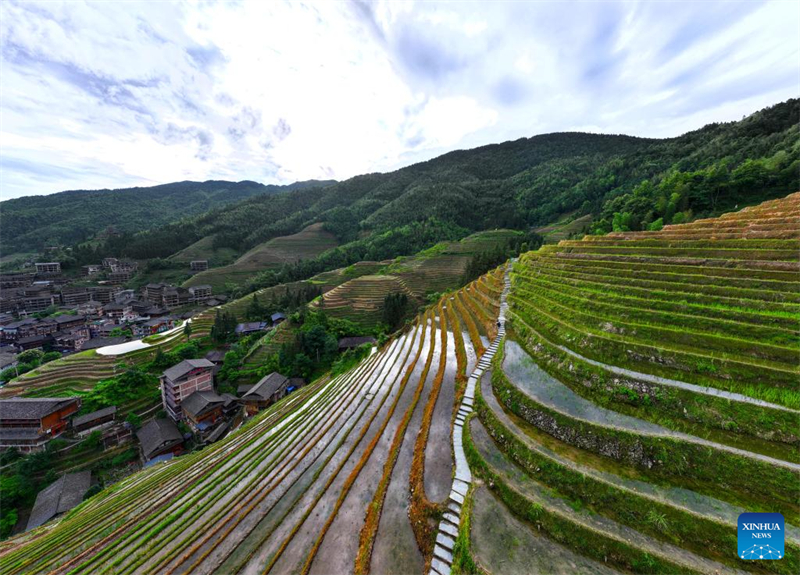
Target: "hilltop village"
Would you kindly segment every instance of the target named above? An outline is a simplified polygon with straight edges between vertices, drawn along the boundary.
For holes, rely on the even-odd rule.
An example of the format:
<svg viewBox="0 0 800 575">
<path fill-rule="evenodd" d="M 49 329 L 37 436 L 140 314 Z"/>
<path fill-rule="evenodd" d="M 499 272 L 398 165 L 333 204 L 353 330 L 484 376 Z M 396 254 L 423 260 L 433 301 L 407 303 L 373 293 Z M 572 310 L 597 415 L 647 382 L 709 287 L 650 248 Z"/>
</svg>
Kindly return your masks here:
<svg viewBox="0 0 800 575">
<path fill-rule="evenodd" d="M 139 290 L 123 288 L 139 268 L 136 261 L 105 258 L 101 264 L 82 266 L 80 276 L 63 274 L 60 262 L 36 262 L 31 265 L 36 270 L 0 274 L 0 356 L 2 360 L 0 371 L 17 366 L 16 353 L 34 349 L 39 349 L 63 355 L 97 348 L 160 333 L 173 328 L 183 320 L 195 314 L 199 308 L 215 306 L 227 300 L 225 295 L 214 296 L 210 285 L 197 285 L 188 289 L 164 283 L 147 283 Z M 190 263 L 192 272 L 207 270 L 207 260 Z"/>
</svg>

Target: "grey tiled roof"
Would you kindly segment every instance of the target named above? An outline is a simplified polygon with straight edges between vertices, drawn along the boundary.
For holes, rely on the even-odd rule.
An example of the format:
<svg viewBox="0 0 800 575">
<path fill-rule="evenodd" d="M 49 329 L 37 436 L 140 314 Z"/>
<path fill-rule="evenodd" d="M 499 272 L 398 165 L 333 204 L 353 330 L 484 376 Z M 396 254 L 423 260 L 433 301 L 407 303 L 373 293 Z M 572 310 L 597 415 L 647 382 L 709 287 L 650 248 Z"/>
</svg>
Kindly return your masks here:
<svg viewBox="0 0 800 575">
<path fill-rule="evenodd" d="M 52 484 L 39 492 L 27 524 L 27 531 L 45 523 L 58 514 L 66 512 L 79 504 L 82 500 L 91 483 L 91 471 L 86 471 L 63 475 Z"/>
<path fill-rule="evenodd" d="M 273 372 L 263 378 L 249 390 L 244 397 L 244 399 L 267 399 L 270 397 L 282 387 L 286 385 L 288 381 L 286 377 L 277 372 Z"/>
<path fill-rule="evenodd" d="M 186 412 L 193 415 L 199 415 L 206 409 L 213 404 L 221 404 L 225 403 L 225 399 L 214 392 L 210 390 L 203 390 L 201 391 L 196 391 L 189 395 L 181 404 L 182 409 Z"/>
<path fill-rule="evenodd" d="M 0 400 L 0 420 L 13 419 L 40 419 L 74 402 L 78 401 L 78 398 L 20 398 L 18 397 L 6 400 Z"/>
<path fill-rule="evenodd" d="M 118 407 L 114 406 L 111 406 L 80 416 L 73 418 L 72 423 L 73 427 L 78 427 L 84 424 L 107 416 L 108 415 L 116 413 Z"/>
<path fill-rule="evenodd" d="M 190 360 L 185 360 L 176 365 L 171 367 L 164 371 L 164 376 L 173 381 L 180 378 L 194 369 L 199 368 L 213 368 L 215 365 L 206 359 L 188 359 Z"/>
<path fill-rule="evenodd" d="M 183 440 L 183 437 L 177 427 L 171 420 L 165 419 L 153 419 L 148 422 L 137 432 L 137 436 L 142 446 L 142 449 L 146 459 L 150 459 L 150 455 L 163 445 L 170 442 Z"/>
</svg>

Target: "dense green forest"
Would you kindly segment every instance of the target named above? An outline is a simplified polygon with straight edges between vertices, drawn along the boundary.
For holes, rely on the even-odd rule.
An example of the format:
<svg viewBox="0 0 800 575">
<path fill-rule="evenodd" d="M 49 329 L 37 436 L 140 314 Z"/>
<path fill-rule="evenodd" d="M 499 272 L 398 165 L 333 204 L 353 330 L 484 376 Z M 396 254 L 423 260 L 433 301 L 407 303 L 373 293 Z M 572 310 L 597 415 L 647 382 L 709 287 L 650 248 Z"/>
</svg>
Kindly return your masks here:
<svg viewBox="0 0 800 575">
<path fill-rule="evenodd" d="M 295 279 L 363 259 L 379 259 L 416 252 L 439 241 L 457 239 L 475 231 L 496 228 L 526 229 L 551 223 L 566 215 L 593 215 L 593 231 L 656 229 L 662 225 L 713 215 L 797 190 L 800 165 L 800 100 L 793 99 L 755 113 L 741 121 L 709 125 L 676 138 L 657 140 L 626 136 L 573 133 L 548 134 L 451 153 L 389 173 L 364 175 L 324 186 L 307 186 L 280 194 L 263 193 L 192 216 L 74 250 L 75 263 L 87 263 L 105 255 L 126 256 L 139 259 L 165 258 L 201 239 L 211 237 L 215 247 L 226 247 L 241 253 L 273 237 L 295 233 L 311 223 L 320 222 L 342 243 L 338 248 L 286 270 L 265 272 L 282 276 L 259 279 L 260 286 Z M 7 204 L 37 220 L 52 220 L 50 211 L 36 207 L 47 198 L 22 198 L 4 203 L 3 241 L 6 251 L 21 242 L 4 243 L 21 226 L 8 217 Z M 82 210 L 57 218 L 65 236 L 80 237 L 88 233 Z M 124 216 L 125 210 L 113 202 L 100 201 L 99 214 L 112 205 L 114 214 Z M 130 194 L 138 205 L 152 202 L 148 197 Z M 181 194 L 170 194 L 168 202 L 184 203 Z M 136 231 L 146 227 L 137 219 Z M 229 186 L 257 186 L 247 182 Z"/>
<path fill-rule="evenodd" d="M 0 239 L 4 254 L 35 251 L 49 245 L 73 244 L 93 237 L 111 226 L 117 231 L 132 233 L 206 212 L 212 209 L 238 202 L 250 197 L 306 188 L 330 185 L 331 181 L 300 182 L 286 186 L 266 185 L 250 181 L 235 182 L 217 181 L 195 182 L 185 181 L 157 186 L 110 190 L 73 190 L 50 195 L 24 197 L 0 202 L 3 224 L 0 228 Z"/>
</svg>

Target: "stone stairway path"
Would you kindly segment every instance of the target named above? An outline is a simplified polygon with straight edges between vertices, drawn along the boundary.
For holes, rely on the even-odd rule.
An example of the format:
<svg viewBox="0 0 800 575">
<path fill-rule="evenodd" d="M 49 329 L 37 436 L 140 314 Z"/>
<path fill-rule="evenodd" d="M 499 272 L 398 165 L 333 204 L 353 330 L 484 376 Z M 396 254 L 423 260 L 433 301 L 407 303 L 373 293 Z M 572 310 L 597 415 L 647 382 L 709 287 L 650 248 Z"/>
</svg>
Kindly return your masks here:
<svg viewBox="0 0 800 575">
<path fill-rule="evenodd" d="M 455 458 L 455 475 L 447 503 L 448 510 L 440 522 L 429 575 L 450 575 L 453 558 L 452 554 L 460 522 L 461 512 L 472 478 L 462 445 L 463 427 L 467 417 L 473 410 L 476 387 L 484 372 L 489 368 L 502 339 L 505 335 L 505 323 L 507 308 L 507 297 L 510 287 L 510 273 L 514 259 L 507 266 L 504 278 L 504 285 L 500 300 L 497 335 L 481 357 L 468 379 L 466 390 L 460 407 L 457 414 L 453 430 L 453 447 Z"/>
</svg>

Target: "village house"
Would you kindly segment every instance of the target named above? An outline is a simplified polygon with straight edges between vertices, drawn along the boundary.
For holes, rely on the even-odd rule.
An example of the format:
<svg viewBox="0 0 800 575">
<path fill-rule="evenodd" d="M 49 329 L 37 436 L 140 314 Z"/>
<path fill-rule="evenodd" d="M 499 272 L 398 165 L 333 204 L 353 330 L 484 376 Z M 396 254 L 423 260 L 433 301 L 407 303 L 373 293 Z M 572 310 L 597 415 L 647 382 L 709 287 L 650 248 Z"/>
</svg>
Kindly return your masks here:
<svg viewBox="0 0 800 575">
<path fill-rule="evenodd" d="M 116 294 L 122 290 L 119 286 L 92 286 L 88 288 L 92 300 L 104 304 L 110 303 L 114 299 Z"/>
<path fill-rule="evenodd" d="M 205 358 L 216 365 L 222 365 L 226 352 L 225 350 L 221 350 L 217 349 L 218 350 L 213 350 L 208 352 L 205 356 Z"/>
<path fill-rule="evenodd" d="M 102 442 L 104 449 L 109 449 L 118 445 L 131 441 L 133 437 L 133 426 L 129 423 L 125 421 L 112 423 L 109 427 L 101 427 L 102 431 Z"/>
<path fill-rule="evenodd" d="M 113 285 L 121 285 L 126 283 L 131 280 L 133 275 L 133 271 L 129 270 L 122 270 L 118 271 L 110 272 L 107 276 L 109 284 L 110 283 Z"/>
<path fill-rule="evenodd" d="M 138 337 L 144 337 L 166 331 L 174 327 L 174 320 L 167 317 L 158 317 L 136 324 L 132 325 L 133 334 Z"/>
<path fill-rule="evenodd" d="M 286 315 L 284 313 L 278 312 L 277 313 L 273 313 L 270 317 L 273 326 L 277 325 L 281 323 L 287 319 Z"/>
<path fill-rule="evenodd" d="M 204 390 L 194 392 L 186 398 L 182 404 L 182 407 L 186 422 L 194 432 L 202 432 L 214 426 L 223 416 L 223 408 L 226 403 L 226 398 L 219 395 L 212 390 Z"/>
<path fill-rule="evenodd" d="M 188 288 L 191 295 L 193 301 L 197 302 L 201 302 L 208 299 L 212 296 L 212 287 L 209 285 L 199 285 Z"/>
<path fill-rule="evenodd" d="M 236 325 L 234 331 L 237 336 L 243 336 L 259 332 L 266 330 L 268 326 L 266 322 L 244 322 Z"/>
<path fill-rule="evenodd" d="M 161 305 L 163 300 L 162 294 L 164 289 L 170 286 L 160 283 L 150 283 L 145 285 L 142 291 L 144 298 L 152 304 L 157 305 Z"/>
<path fill-rule="evenodd" d="M 81 304 L 88 303 L 91 299 L 91 295 L 87 288 L 68 288 L 66 289 L 62 289 L 60 293 L 61 302 L 66 306 L 73 308 Z"/>
<path fill-rule="evenodd" d="M 116 273 L 121 272 L 128 272 L 132 273 L 138 270 L 138 263 L 132 260 L 126 259 L 122 260 L 118 260 L 115 265 L 111 265 L 111 271 Z"/>
<path fill-rule="evenodd" d="M 82 315 L 63 314 L 58 316 L 50 317 L 41 320 L 33 318 L 27 318 L 10 323 L 0 327 L 0 340 L 20 346 L 24 344 L 29 348 L 38 347 L 42 344 L 33 345 L 33 342 L 42 342 L 47 340 L 46 336 L 58 333 L 65 335 L 72 334 L 83 335 L 86 328 L 86 318 Z"/>
<path fill-rule="evenodd" d="M 38 493 L 26 527 L 26 531 L 41 526 L 51 519 L 72 509 L 82 502 L 84 496 L 91 486 L 91 471 L 83 471 L 63 475 L 50 485 Z"/>
<path fill-rule="evenodd" d="M 67 331 L 85 326 L 86 322 L 86 318 L 82 315 L 65 313 L 67 314 L 58 315 L 50 319 L 56 324 L 56 331 Z"/>
<path fill-rule="evenodd" d="M 135 316 L 129 303 L 122 303 L 115 302 L 104 305 L 103 310 L 103 315 L 108 318 L 118 323 L 128 320 L 133 319 Z"/>
<path fill-rule="evenodd" d="M 88 302 L 79 305 L 74 308 L 77 313 L 83 315 L 88 318 L 94 318 L 102 316 L 102 306 L 104 305 L 99 302 L 93 300 L 89 300 Z"/>
<path fill-rule="evenodd" d="M 213 390 L 213 376 L 212 371 L 215 365 L 206 359 L 188 359 L 164 371 L 160 379 L 161 383 L 162 402 L 165 410 L 170 417 L 176 421 L 181 421 L 184 417 L 181 406 L 183 401 L 196 391 Z"/>
<path fill-rule="evenodd" d="M 187 289 L 181 287 L 169 286 L 162 291 L 162 305 L 168 309 L 170 309 L 191 303 L 193 299 L 192 293 Z"/>
<path fill-rule="evenodd" d="M 6 289 L 30 286 L 35 279 L 35 274 L 28 272 L 19 272 L 17 273 L 10 273 L 0 274 L 0 289 Z"/>
<path fill-rule="evenodd" d="M 263 378 L 249 389 L 242 397 L 241 400 L 245 407 L 245 411 L 248 416 L 254 415 L 264 408 L 268 407 L 286 395 L 286 390 L 288 386 L 288 379 L 279 373 L 274 372 Z"/>
<path fill-rule="evenodd" d="M 114 301 L 119 302 L 136 299 L 136 294 L 135 290 L 131 289 L 121 289 L 116 293 L 114 295 Z"/>
<path fill-rule="evenodd" d="M 368 336 L 362 337 L 344 337 L 339 340 L 338 345 L 339 351 L 343 351 L 357 348 L 363 345 L 376 345 L 377 341 L 374 337 Z"/>
<path fill-rule="evenodd" d="M 73 418 L 72 423 L 72 430 L 80 437 L 88 434 L 95 430 L 109 426 L 114 423 L 117 410 L 117 406 L 110 406 L 87 414 Z"/>
<path fill-rule="evenodd" d="M 4 342 L 16 342 L 17 340 L 27 336 L 36 334 L 36 327 L 40 320 L 33 318 L 25 318 L 0 327 L 0 338 Z"/>
<path fill-rule="evenodd" d="M 162 461 L 183 453 L 183 437 L 174 422 L 168 419 L 152 419 L 145 424 L 136 434 L 140 442 L 142 459 L 146 462 L 152 462 L 157 458 Z"/>
<path fill-rule="evenodd" d="M 52 345 L 53 341 L 53 336 L 49 334 L 44 335 L 34 335 L 18 339 L 16 342 L 17 347 L 24 351 L 35 349 L 43 349 Z"/>
<path fill-rule="evenodd" d="M 0 400 L 0 449 L 13 448 L 26 452 L 42 449 L 49 440 L 59 435 L 67 428 L 68 418 L 80 409 L 80 399 L 76 397 L 70 398 L 17 398 L 5 400 Z"/>
<path fill-rule="evenodd" d="M 90 339 L 88 327 L 84 326 L 68 332 L 64 331 L 52 334 L 53 340 L 53 346 L 55 350 L 66 353 L 72 353 L 81 350 L 82 346 Z"/>
<path fill-rule="evenodd" d="M 103 269 L 102 265 L 96 264 L 92 264 L 88 265 L 85 265 L 81 268 L 83 276 L 88 277 L 96 275 L 100 273 Z"/>
<path fill-rule="evenodd" d="M 61 274 L 61 264 L 58 262 L 41 262 L 43 263 L 35 262 L 36 274 L 46 275 Z"/>
<path fill-rule="evenodd" d="M 29 314 L 36 313 L 44 311 L 50 307 L 58 305 L 60 301 L 60 296 L 45 290 L 38 290 L 22 298 L 22 309 Z"/>
<path fill-rule="evenodd" d="M 190 262 L 190 270 L 194 272 L 200 272 L 208 270 L 209 266 L 208 264 L 208 260 L 195 260 Z"/>
</svg>

